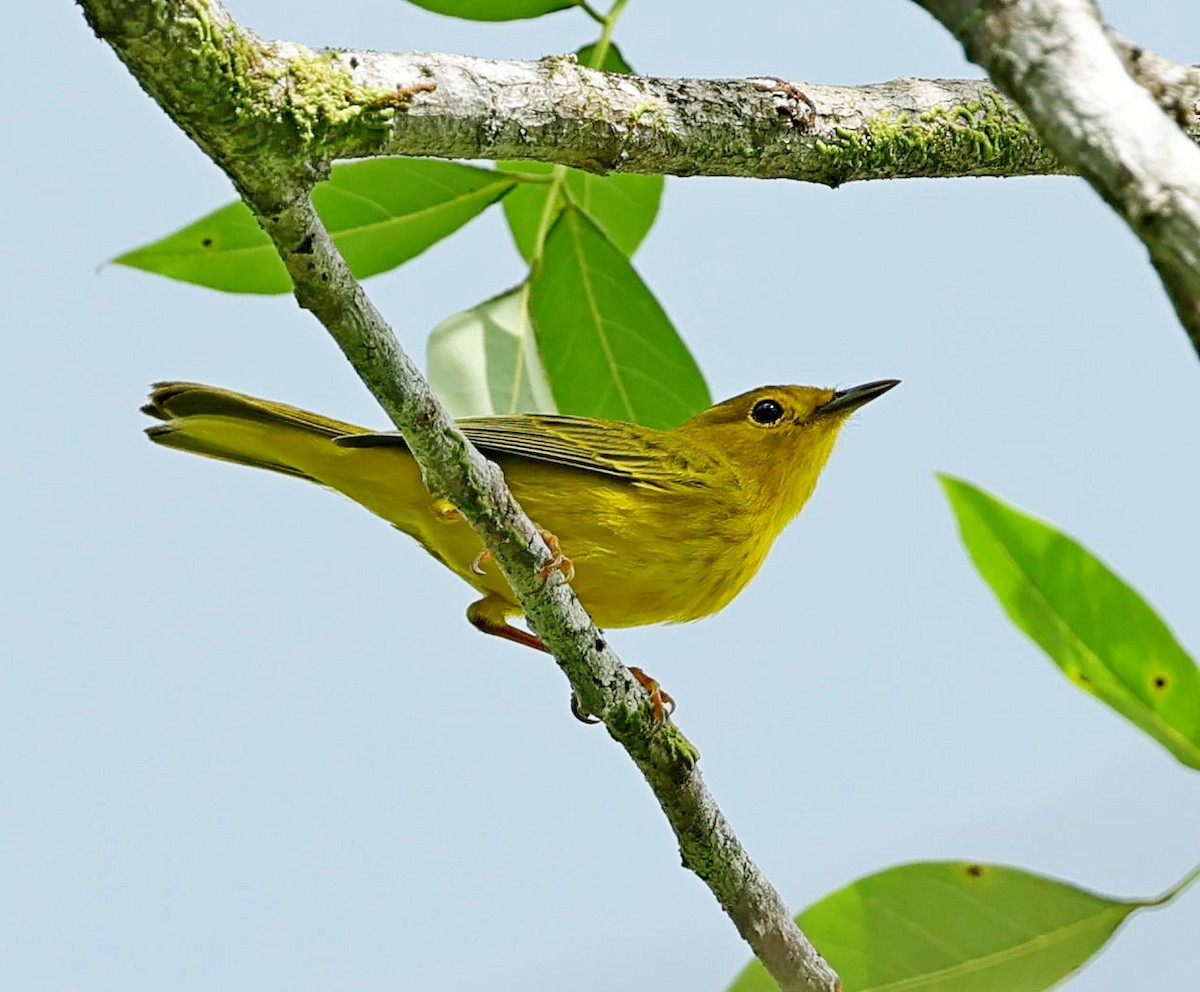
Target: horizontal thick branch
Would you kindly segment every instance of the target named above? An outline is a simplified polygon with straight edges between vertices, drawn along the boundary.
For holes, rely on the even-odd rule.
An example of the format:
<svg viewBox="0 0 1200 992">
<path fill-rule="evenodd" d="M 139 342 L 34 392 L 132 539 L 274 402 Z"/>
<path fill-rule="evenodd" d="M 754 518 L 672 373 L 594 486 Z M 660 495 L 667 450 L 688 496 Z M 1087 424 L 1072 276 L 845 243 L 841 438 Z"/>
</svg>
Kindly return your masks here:
<svg viewBox="0 0 1200 992">
<path fill-rule="evenodd" d="M 264 42 L 233 22 L 222 9 L 196 0 L 189 20 L 144 25 L 121 57 L 138 59 L 139 77 L 219 163 L 255 155 L 259 173 L 281 176 L 326 167 L 331 160 L 390 154 L 482 159 L 532 158 L 597 171 L 796 179 L 834 186 L 854 180 L 913 177 L 1014 176 L 1071 171 L 1039 139 L 1021 112 L 987 81 L 903 79 L 865 86 L 831 86 L 774 79 L 674 79 L 617 75 L 586 69 L 569 54 L 531 62 L 498 61 L 461 55 L 314 50 L 289 42 Z M 193 76 L 180 81 L 168 53 L 182 47 L 193 52 Z M 167 35 L 175 47 L 165 48 L 149 39 Z M 1178 89 L 1163 93 L 1163 101 L 1178 100 Z M 147 6 L 113 1 L 108 8 Z M 1192 120 L 1190 135 L 1200 141 L 1200 129 Z"/>
<path fill-rule="evenodd" d="M 1063 170 L 1035 136 L 1022 114 L 987 81 L 904 79 L 856 87 L 789 82 L 769 77 L 749 79 L 674 79 L 606 74 L 578 65 L 572 56 L 552 57 L 536 62 L 507 62 L 454 55 L 331 52 L 330 62 L 347 67 L 360 86 L 410 88 L 423 81 L 436 83 L 436 90 L 419 93 L 378 144 L 370 148 L 341 147 L 339 154 L 399 154 L 491 159 L 534 158 L 594 171 L 797 179 L 834 186 L 854 180 L 914 177 L 997 176 L 1057 173 Z"/>
</svg>

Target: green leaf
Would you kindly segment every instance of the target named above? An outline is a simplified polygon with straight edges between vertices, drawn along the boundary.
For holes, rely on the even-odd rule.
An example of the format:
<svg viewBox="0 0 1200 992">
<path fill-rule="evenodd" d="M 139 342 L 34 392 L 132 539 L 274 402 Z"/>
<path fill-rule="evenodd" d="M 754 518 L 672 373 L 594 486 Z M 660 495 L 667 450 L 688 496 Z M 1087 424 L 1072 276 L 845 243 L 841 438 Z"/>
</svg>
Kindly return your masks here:
<svg viewBox="0 0 1200 992">
<path fill-rule="evenodd" d="M 528 282 L 474 307 L 445 318 L 431 333 L 427 350 L 428 377 L 432 387 L 455 417 L 528 412 L 553 413 L 557 411 L 537 353 L 528 312 Z"/>
<path fill-rule="evenodd" d="M 313 190 L 313 203 L 355 275 L 361 278 L 396 267 L 460 228 L 516 185 L 513 178 L 497 172 L 442 161 L 399 158 L 384 158 L 334 165 L 330 179 Z M 291 290 L 291 283 L 275 249 L 245 204 L 238 202 L 226 206 L 160 240 L 116 257 L 117 263 L 229 292 L 282 293 Z"/>
<path fill-rule="evenodd" d="M 568 168 L 563 178 L 570 201 L 588 215 L 622 253 L 630 258 L 652 227 L 658 211 L 665 182 L 662 176 L 627 174 L 600 176 Z M 503 207 L 516 247 L 526 262 L 533 259 L 539 230 L 552 225 L 566 205 L 563 193 L 548 182 L 522 184 L 505 197 Z M 546 163 L 513 160 L 497 162 L 498 169 L 510 174 L 549 176 L 555 167 Z M 553 203 L 547 206 L 552 195 Z"/>
<path fill-rule="evenodd" d="M 543 365 L 560 412 L 623 420 L 660 428 L 672 427 L 712 404 L 708 389 L 693 358 L 660 305 L 626 258 L 584 214 L 568 208 L 549 232 L 542 258 L 531 276 L 530 310 Z"/>
<path fill-rule="evenodd" d="M 1200 770 L 1200 671 L 1167 626 L 1139 594 L 1078 543 L 1052 527 L 1009 506 L 960 479 L 940 477 L 957 517 L 962 537 L 974 563 L 1016 625 L 1031 636 L 1074 683 L 1103 701 L 1159 742 L 1184 764 Z"/>
<path fill-rule="evenodd" d="M 598 45 L 597 43 L 588 44 L 575 52 L 579 64 L 590 68 L 594 68 L 602 71 L 623 74 L 633 74 L 633 69 L 626 60 L 616 44 L 610 41 L 610 42 L 599 65 L 593 65 Z"/>
<path fill-rule="evenodd" d="M 503 206 L 516 246 L 527 262 L 535 255 L 539 233 L 549 229 L 565 205 L 567 198 L 590 217 L 617 247 L 631 257 L 652 226 L 658 211 L 665 182 L 661 175 L 619 174 L 604 176 L 567 168 L 562 180 L 566 186 L 566 195 L 551 182 L 523 184 L 505 198 Z M 511 160 L 496 163 L 502 171 L 518 175 L 551 176 L 555 167 L 545 163 Z M 599 68 L 608 72 L 629 74 L 632 70 L 615 45 L 610 45 Z M 596 45 L 588 45 L 576 52 L 580 65 L 591 65 Z"/>
<path fill-rule="evenodd" d="M 1165 895 L 1154 900 L 1122 901 L 1107 898 L 1053 879 L 1004 866 L 957 862 L 930 862 L 898 866 L 861 879 L 819 901 L 797 917 L 798 924 L 842 978 L 844 992 L 1037 992 L 1051 987 L 1087 962 L 1134 910 L 1165 903 L 1194 880 L 1195 872 Z M 776 992 L 777 987 L 759 962 L 754 960 L 734 981 L 727 992 Z"/>
<path fill-rule="evenodd" d="M 434 12 L 466 19 L 485 21 L 498 21 L 531 18 L 578 5 L 576 0 L 409 0 L 416 5 Z"/>
</svg>

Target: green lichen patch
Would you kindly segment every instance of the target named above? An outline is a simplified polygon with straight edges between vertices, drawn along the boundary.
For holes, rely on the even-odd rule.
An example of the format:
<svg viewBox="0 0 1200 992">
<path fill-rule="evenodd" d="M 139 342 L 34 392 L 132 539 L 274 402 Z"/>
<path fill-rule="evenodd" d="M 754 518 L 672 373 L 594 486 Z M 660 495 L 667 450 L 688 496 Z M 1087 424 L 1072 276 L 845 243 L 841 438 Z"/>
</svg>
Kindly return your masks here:
<svg viewBox="0 0 1200 992">
<path fill-rule="evenodd" d="M 965 104 L 934 108 L 916 116 L 886 110 L 866 119 L 860 128 L 839 127 L 813 144 L 839 182 L 864 178 L 1018 174 L 1029 170 L 1031 151 L 1040 145 L 1028 121 L 1000 97 L 994 96 Z"/>
<path fill-rule="evenodd" d="M 698 764 L 700 757 L 699 751 L 681 731 L 672 724 L 668 724 L 662 730 L 659 743 L 667 750 L 672 767 L 678 770 L 680 779 L 684 777 Z"/>
<path fill-rule="evenodd" d="M 343 129 L 357 125 L 370 133 L 389 128 L 396 112 L 408 109 L 415 94 L 436 90 L 436 84 L 430 81 L 392 89 L 362 86 L 355 82 L 348 68 L 342 64 L 336 51 L 309 54 L 295 54 L 277 63 L 269 74 L 274 84 L 271 88 L 277 119 L 288 123 L 296 136 L 305 143 L 318 142 L 333 128 Z"/>
</svg>

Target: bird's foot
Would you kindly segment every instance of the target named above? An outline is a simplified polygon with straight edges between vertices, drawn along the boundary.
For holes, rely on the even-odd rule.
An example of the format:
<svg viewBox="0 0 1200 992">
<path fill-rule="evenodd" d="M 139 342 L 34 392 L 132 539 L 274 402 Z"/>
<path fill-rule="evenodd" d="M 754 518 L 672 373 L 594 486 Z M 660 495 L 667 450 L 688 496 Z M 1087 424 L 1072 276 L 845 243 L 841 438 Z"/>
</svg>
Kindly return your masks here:
<svg viewBox="0 0 1200 992">
<path fill-rule="evenodd" d="M 540 582 L 544 585 L 555 571 L 561 572 L 565 581 L 569 582 L 574 578 L 575 570 L 573 562 L 570 558 L 563 554 L 559 540 L 553 533 L 537 525 L 537 530 L 545 542 L 552 556 L 550 560 L 538 570 L 537 575 Z"/>
<path fill-rule="evenodd" d="M 633 677 L 646 691 L 650 698 L 652 719 L 655 725 L 659 726 L 674 713 L 676 706 L 674 699 L 662 689 L 659 682 L 637 667 L 630 666 L 628 670 Z"/>
<path fill-rule="evenodd" d="M 572 560 L 563 554 L 559 540 L 552 532 L 538 526 L 537 529 L 551 553 L 551 559 L 537 571 L 536 576 L 543 586 L 555 571 L 560 571 L 568 583 L 574 578 L 575 570 Z M 484 565 L 493 560 L 493 554 L 485 547 L 473 560 L 470 566 L 472 572 L 479 575 L 485 574 Z"/>
</svg>

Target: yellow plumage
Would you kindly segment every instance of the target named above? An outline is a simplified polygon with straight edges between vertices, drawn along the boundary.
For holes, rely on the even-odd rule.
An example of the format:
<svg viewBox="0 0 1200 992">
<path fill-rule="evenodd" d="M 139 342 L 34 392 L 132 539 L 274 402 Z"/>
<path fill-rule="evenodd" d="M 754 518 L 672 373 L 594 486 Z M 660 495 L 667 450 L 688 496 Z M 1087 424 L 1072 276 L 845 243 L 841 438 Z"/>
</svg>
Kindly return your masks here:
<svg viewBox="0 0 1200 992">
<path fill-rule="evenodd" d="M 556 536 L 576 568 L 572 586 L 601 628 L 694 620 L 722 609 L 757 572 L 775 538 L 809 498 L 849 412 L 896 385 L 891 379 L 842 391 L 799 386 L 764 386 L 723 402 L 667 432 L 609 420 L 543 415 L 468 418 L 458 423 L 476 446 L 500 466 L 514 494 L 535 523 Z M 345 494 L 411 537 L 483 595 L 467 612 L 473 624 L 489 632 L 510 636 L 505 620 L 522 612 L 499 570 L 491 563 L 478 574 L 471 567 L 484 549 L 474 532 L 448 504 L 434 500 L 423 487 L 418 468 L 398 434 L 381 434 L 278 403 L 203 385 L 173 382 L 156 384 L 144 412 L 162 421 L 146 431 L 159 444 L 307 479 Z"/>
</svg>

